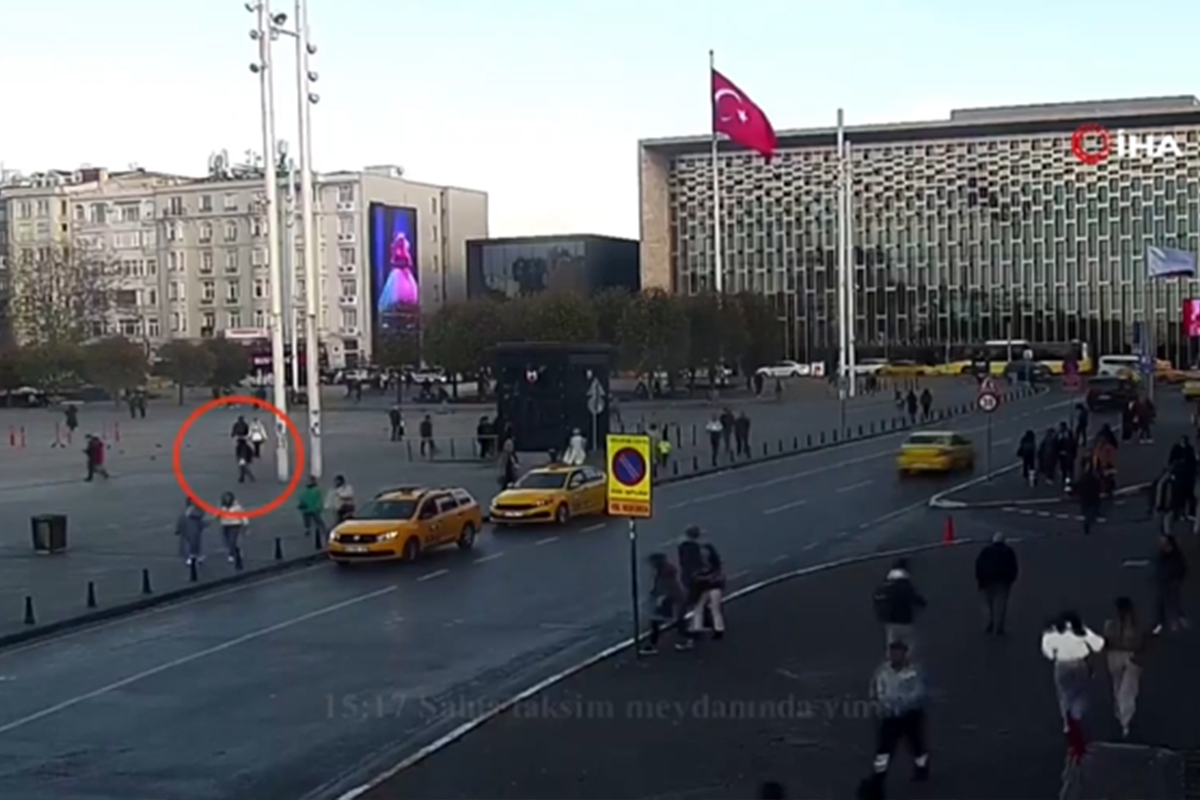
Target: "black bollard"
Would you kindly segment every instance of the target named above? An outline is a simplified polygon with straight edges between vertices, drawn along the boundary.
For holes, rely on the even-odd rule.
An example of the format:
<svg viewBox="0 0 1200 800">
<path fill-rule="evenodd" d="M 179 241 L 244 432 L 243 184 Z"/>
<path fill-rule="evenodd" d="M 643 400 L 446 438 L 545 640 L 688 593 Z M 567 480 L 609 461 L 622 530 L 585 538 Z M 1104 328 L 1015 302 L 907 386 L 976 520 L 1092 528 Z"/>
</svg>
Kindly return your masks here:
<svg viewBox="0 0 1200 800">
<path fill-rule="evenodd" d="M 765 440 L 762 445 L 762 451 L 764 458 L 769 454 L 768 446 Z"/>
<path fill-rule="evenodd" d="M 819 443 L 822 445 L 826 444 L 825 443 L 825 432 L 821 431 L 819 435 Z"/>
<path fill-rule="evenodd" d="M 869 434 L 874 435 L 876 431 L 875 430 L 875 421 L 871 421 L 869 424 Z"/>
<path fill-rule="evenodd" d="M 812 438 L 811 434 L 806 434 L 806 449 L 811 449 L 813 445 Z"/>
<path fill-rule="evenodd" d="M 697 456 L 693 456 L 693 472 L 699 471 L 699 462 Z"/>
<path fill-rule="evenodd" d="M 793 438 L 792 449 L 795 450 L 799 450 L 799 442 L 798 437 L 794 436 Z"/>
<path fill-rule="evenodd" d="M 864 435 L 864 429 L 862 424 L 859 424 L 858 429 L 858 436 L 861 437 Z"/>
<path fill-rule="evenodd" d="M 693 448 L 697 443 L 697 428 L 695 424 L 692 424 L 691 429 L 692 437 L 691 435 L 692 443 Z"/>
<path fill-rule="evenodd" d="M 152 594 L 152 589 L 150 576 L 150 572 L 148 568 L 143 568 L 142 573 L 142 595 L 148 595 Z"/>
<path fill-rule="evenodd" d="M 676 425 L 674 429 L 675 435 L 675 441 L 676 447 L 682 447 L 683 445 L 682 429 L 681 426 Z"/>
<path fill-rule="evenodd" d="M 672 469 L 672 475 L 678 475 L 678 461 L 672 461 L 671 465 Z"/>
<path fill-rule="evenodd" d="M 274 544 L 274 558 L 277 562 L 283 560 L 283 549 L 281 537 L 275 537 Z"/>
<path fill-rule="evenodd" d="M 24 621 L 24 625 L 36 625 L 36 620 L 34 610 L 33 597 L 27 595 L 25 598 Z"/>
<path fill-rule="evenodd" d="M 87 585 L 86 608 L 93 609 L 97 607 L 97 602 L 94 581 L 89 581 Z"/>
<path fill-rule="evenodd" d="M 834 430 L 832 433 L 832 440 L 835 444 L 838 440 L 838 431 Z"/>
<path fill-rule="evenodd" d="M 782 439 L 777 439 L 777 449 L 778 453 L 784 453 L 784 444 Z"/>
<path fill-rule="evenodd" d="M 406 443 L 407 458 L 410 462 L 413 461 L 413 452 L 411 440 L 406 440 L 405 445 Z"/>
<path fill-rule="evenodd" d="M 450 459 L 455 461 L 455 440 L 452 436 L 449 441 L 450 441 Z"/>
<path fill-rule="evenodd" d="M 320 528 L 314 526 L 313 535 L 314 552 L 320 552 L 323 548 L 321 532 Z"/>
<path fill-rule="evenodd" d="M 189 581 L 194 583 L 198 581 L 198 568 L 196 560 L 193 559 L 188 561 L 189 577 Z"/>
</svg>

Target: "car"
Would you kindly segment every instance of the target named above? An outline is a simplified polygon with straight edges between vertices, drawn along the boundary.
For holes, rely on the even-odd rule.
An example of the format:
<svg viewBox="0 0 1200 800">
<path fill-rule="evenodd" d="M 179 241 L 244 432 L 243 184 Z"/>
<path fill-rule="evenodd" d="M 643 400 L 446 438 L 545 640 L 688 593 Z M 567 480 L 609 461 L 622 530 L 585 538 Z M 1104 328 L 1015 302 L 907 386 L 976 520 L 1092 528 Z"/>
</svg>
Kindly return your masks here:
<svg viewBox="0 0 1200 800">
<path fill-rule="evenodd" d="M 482 509 L 473 496 L 462 487 L 432 488 L 405 486 L 383 491 L 357 509 L 351 518 L 340 523 L 331 531 L 327 548 L 327 557 L 341 565 L 355 562 L 392 560 L 413 561 L 426 551 L 453 544 L 463 550 L 472 549 L 483 524 Z"/>
<path fill-rule="evenodd" d="M 500 526 L 531 523 L 551 523 L 564 524 L 571 518 L 605 513 L 607 498 L 607 474 L 590 466 L 577 466 L 561 464 L 552 464 L 531 470 L 509 488 L 502 491 L 492 501 L 489 518 L 492 523 Z"/>
<path fill-rule="evenodd" d="M 1013 361 L 1005 365 L 1004 376 L 1007 380 L 1030 383 L 1041 383 L 1051 379 L 1052 371 L 1042 363 L 1034 361 Z"/>
<path fill-rule="evenodd" d="M 888 366 L 888 361 L 885 359 L 872 358 L 856 362 L 854 366 L 854 374 L 858 376 L 877 375 L 881 375 Z"/>
<path fill-rule="evenodd" d="M 783 360 L 771 365 L 761 367 L 756 370 L 756 374 L 769 378 L 782 378 L 805 377 L 811 375 L 812 371 L 810 365 L 788 360 Z"/>
<path fill-rule="evenodd" d="M 438 368 L 422 368 L 420 369 L 415 369 L 409 372 L 409 377 L 415 385 L 422 385 L 427 382 L 433 384 L 448 383 L 448 378 L 444 371 Z"/>
<path fill-rule="evenodd" d="M 1185 381 L 1181 389 L 1181 393 L 1184 399 L 1191 401 L 1200 399 L 1200 380 L 1194 379 L 1190 379 Z"/>
<path fill-rule="evenodd" d="M 922 377 L 935 374 L 936 368 L 932 366 L 921 364 L 911 360 L 897 360 L 887 362 L 879 372 L 880 376 L 893 377 Z"/>
<path fill-rule="evenodd" d="M 902 445 L 897 457 L 897 469 L 901 476 L 919 473 L 947 473 L 959 470 L 970 470 L 974 467 L 975 453 L 973 444 L 961 434 L 951 431 L 921 431 L 912 433 Z"/>
<path fill-rule="evenodd" d="M 1121 410 L 1130 402 L 1138 399 L 1137 381 L 1128 378 L 1112 376 L 1113 377 L 1096 377 L 1089 380 L 1088 385 L 1088 390 L 1085 402 L 1088 409 L 1094 412 L 1110 410 Z"/>
</svg>

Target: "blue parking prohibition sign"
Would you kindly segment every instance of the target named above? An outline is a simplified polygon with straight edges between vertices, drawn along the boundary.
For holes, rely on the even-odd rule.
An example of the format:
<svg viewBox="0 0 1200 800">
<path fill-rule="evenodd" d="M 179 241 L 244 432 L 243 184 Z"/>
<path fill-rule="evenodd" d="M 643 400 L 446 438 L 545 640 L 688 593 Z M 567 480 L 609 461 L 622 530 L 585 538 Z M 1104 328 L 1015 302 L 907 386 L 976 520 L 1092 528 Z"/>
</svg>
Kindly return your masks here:
<svg viewBox="0 0 1200 800">
<path fill-rule="evenodd" d="M 623 448 L 616 453 L 613 459 L 613 475 L 619 483 L 627 487 L 634 487 L 643 481 L 647 472 L 647 465 L 641 454 L 636 450 L 629 448 Z"/>
</svg>

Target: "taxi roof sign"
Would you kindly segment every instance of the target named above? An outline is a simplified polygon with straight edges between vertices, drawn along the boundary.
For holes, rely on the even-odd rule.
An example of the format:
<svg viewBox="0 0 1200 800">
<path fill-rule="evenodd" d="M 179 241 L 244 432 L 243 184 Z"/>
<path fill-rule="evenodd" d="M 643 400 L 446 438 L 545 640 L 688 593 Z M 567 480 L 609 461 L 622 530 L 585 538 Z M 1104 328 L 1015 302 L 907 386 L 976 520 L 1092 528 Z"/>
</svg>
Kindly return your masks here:
<svg viewBox="0 0 1200 800">
<path fill-rule="evenodd" d="M 652 458 L 650 437 L 643 435 L 609 434 L 606 441 L 608 474 L 607 505 L 609 515 L 640 518 L 652 517 Z"/>
</svg>

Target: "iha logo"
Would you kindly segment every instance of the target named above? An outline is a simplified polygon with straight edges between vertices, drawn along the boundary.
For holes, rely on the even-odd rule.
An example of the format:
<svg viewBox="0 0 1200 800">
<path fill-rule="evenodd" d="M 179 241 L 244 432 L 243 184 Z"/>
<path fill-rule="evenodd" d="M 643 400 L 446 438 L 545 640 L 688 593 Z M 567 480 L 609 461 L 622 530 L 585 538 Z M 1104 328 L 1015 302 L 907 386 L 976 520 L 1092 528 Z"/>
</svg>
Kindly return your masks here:
<svg viewBox="0 0 1200 800">
<path fill-rule="evenodd" d="M 1085 165 L 1094 166 L 1106 161 L 1115 151 L 1118 158 L 1150 158 L 1154 159 L 1182 156 L 1182 151 L 1176 139 L 1170 134 L 1159 136 L 1152 134 L 1141 136 L 1118 129 L 1114 135 L 1106 128 L 1096 123 L 1084 123 L 1071 136 L 1071 150 L 1076 159 Z"/>
</svg>

